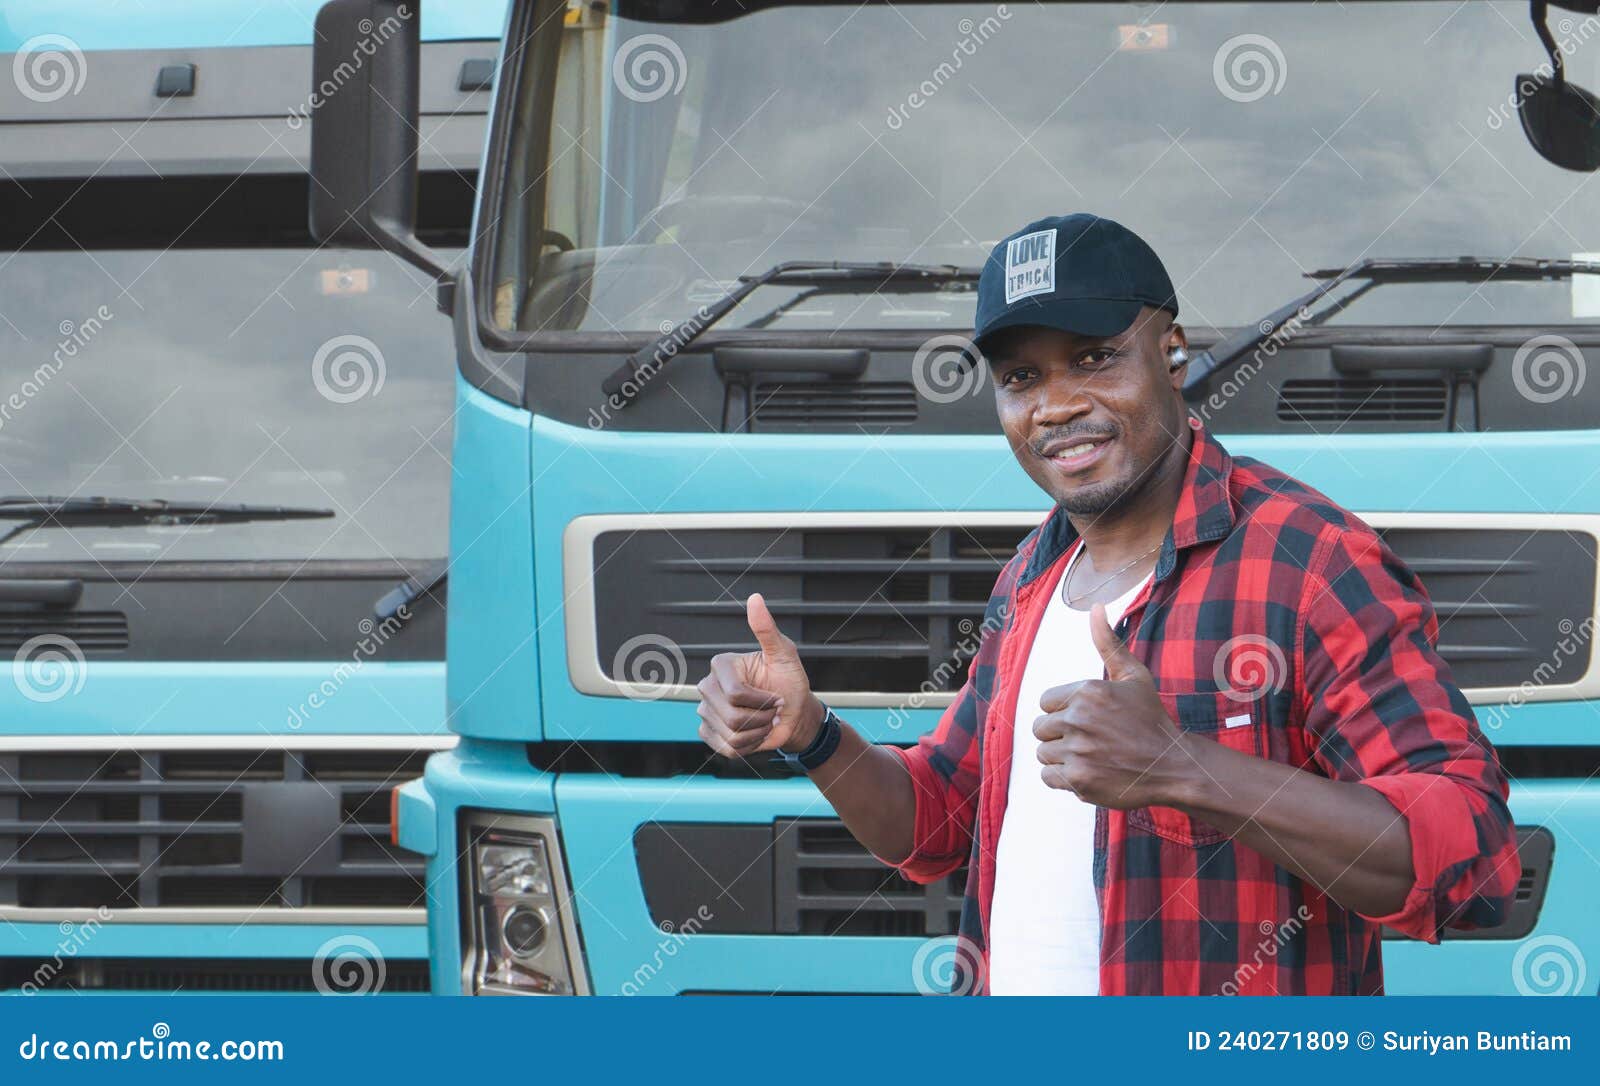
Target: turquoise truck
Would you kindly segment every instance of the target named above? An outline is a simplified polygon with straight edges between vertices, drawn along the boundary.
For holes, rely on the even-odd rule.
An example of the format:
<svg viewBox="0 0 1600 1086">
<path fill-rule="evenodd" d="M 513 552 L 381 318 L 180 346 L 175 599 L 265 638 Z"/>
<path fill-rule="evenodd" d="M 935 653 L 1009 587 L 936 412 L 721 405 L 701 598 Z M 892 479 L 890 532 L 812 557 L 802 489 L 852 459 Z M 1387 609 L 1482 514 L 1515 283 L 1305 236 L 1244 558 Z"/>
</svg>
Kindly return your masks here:
<svg viewBox="0 0 1600 1086">
<path fill-rule="evenodd" d="M 909 743 L 933 726 L 963 680 L 995 573 L 1047 510 L 1000 437 L 983 367 L 970 352 L 974 273 L 997 238 L 1041 215 L 1090 208 L 1149 237 L 1175 275 L 1192 345 L 1191 407 L 1230 448 L 1288 470 L 1360 514 L 1419 572 L 1439 609 L 1441 650 L 1512 775 L 1522 883 L 1504 924 L 1429 944 L 1390 939 L 1387 988 L 1395 993 L 1596 993 L 1600 940 L 1588 907 L 1600 882 L 1594 635 L 1600 507 L 1600 383 L 1585 372 L 1600 343 L 1596 133 L 1584 119 L 1600 56 L 1595 3 L 1383 3 L 947 4 L 516 0 L 509 8 L 467 255 L 456 269 L 417 231 L 417 44 L 403 28 L 357 71 L 343 71 L 400 6 L 383 0 L 336 0 L 319 15 L 315 85 L 338 86 L 312 117 L 313 231 L 334 245 L 376 245 L 432 275 L 453 322 L 456 384 L 446 688 L 448 729 L 460 739 L 395 794 L 398 841 L 426 859 L 432 989 L 436 994 L 930 992 L 948 984 L 962 876 L 914 886 L 866 855 L 803 777 L 767 760 L 724 761 L 698 742 L 694 685 L 714 653 L 752 648 L 743 600 L 761 591 L 825 700 L 876 742 Z"/>
<path fill-rule="evenodd" d="M 389 790 L 455 741 L 444 729 L 444 592 L 453 382 L 438 361 L 452 350 L 428 277 L 384 253 L 315 244 L 305 223 L 313 4 L 157 3 L 123 6 L 8 3 L 0 15 L 0 235 L 0 638 L 10 659 L 0 686 L 0 991 L 427 990 L 422 863 L 389 843 Z M 464 250 L 503 4 L 478 3 L 435 13 L 422 33 L 420 230 L 447 255 Z"/>
</svg>

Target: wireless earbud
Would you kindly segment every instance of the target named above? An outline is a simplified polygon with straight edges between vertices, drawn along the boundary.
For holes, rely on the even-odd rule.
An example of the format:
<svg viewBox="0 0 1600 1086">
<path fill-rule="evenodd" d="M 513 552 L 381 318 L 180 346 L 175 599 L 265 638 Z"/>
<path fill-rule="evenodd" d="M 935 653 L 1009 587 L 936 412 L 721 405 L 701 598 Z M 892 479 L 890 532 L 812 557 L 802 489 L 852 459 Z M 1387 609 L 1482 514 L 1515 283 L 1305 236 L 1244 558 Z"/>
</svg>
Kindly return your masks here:
<svg viewBox="0 0 1600 1086">
<path fill-rule="evenodd" d="M 1188 356 L 1186 350 L 1181 346 L 1175 346 L 1169 353 L 1170 364 L 1169 368 L 1174 371 L 1188 362 Z"/>
</svg>

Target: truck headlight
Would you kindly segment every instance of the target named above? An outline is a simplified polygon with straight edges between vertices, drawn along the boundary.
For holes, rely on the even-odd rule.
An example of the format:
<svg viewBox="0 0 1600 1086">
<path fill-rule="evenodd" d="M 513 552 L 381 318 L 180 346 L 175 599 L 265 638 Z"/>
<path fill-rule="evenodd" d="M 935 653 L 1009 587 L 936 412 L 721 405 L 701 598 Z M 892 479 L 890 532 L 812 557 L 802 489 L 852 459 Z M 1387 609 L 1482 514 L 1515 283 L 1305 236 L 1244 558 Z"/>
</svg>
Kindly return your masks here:
<svg viewBox="0 0 1600 1086">
<path fill-rule="evenodd" d="M 587 982 L 565 879 L 554 819 L 478 812 L 469 814 L 464 827 L 468 862 L 463 905 L 463 985 L 467 994 L 587 994 Z"/>
</svg>

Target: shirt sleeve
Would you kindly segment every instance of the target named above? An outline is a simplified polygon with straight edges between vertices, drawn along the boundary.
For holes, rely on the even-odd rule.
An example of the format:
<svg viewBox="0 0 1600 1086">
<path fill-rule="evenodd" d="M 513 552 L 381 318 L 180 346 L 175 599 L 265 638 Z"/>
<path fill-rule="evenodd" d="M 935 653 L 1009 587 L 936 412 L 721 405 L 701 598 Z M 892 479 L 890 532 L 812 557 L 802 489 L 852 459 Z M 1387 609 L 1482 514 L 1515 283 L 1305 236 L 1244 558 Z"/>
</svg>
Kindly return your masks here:
<svg viewBox="0 0 1600 1086">
<path fill-rule="evenodd" d="M 1505 920 L 1521 871 L 1508 803 L 1509 786 L 1494 749 L 1481 732 L 1471 708 L 1436 649 L 1437 619 L 1421 582 L 1373 531 L 1345 530 L 1325 537 L 1307 584 L 1299 658 L 1301 712 L 1318 766 L 1333 779 L 1358 782 L 1381 793 L 1407 823 L 1415 880 L 1400 910 L 1370 919 L 1435 944 L 1444 928 L 1490 927 Z"/>
<path fill-rule="evenodd" d="M 945 712 L 937 728 L 909 749 L 891 748 L 902 759 L 911 777 L 915 798 L 913 849 L 905 860 L 895 866 L 907 878 L 916 883 L 930 883 L 953 873 L 968 859 L 972 845 L 980 771 L 979 745 L 975 740 L 975 700 L 970 679 Z"/>
<path fill-rule="evenodd" d="M 905 860 L 893 865 L 911 882 L 930 883 L 953 873 L 970 858 L 976 821 L 982 757 L 979 735 L 990 698 L 1018 559 L 1014 559 L 1001 574 L 987 606 L 967 680 L 943 714 L 937 726 L 909 749 L 891 748 L 901 758 L 911 778 L 915 799 L 913 849 Z"/>
</svg>

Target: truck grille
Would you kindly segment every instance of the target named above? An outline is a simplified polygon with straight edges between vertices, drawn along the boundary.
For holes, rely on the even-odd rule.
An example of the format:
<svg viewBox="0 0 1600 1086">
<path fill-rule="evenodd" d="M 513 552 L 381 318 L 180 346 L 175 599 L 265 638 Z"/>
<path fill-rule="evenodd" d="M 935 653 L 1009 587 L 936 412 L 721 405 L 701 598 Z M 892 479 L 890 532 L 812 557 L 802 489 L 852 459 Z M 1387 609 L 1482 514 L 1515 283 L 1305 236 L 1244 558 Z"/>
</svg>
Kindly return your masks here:
<svg viewBox="0 0 1600 1086">
<path fill-rule="evenodd" d="M 68 958 L 58 967 L 29 958 L 0 958 L 0 989 L 32 988 L 51 991 L 256 992 L 317 992 L 319 977 L 329 977 L 330 963 L 303 959 Z M 371 993 L 426 993 L 429 989 L 429 966 L 425 960 L 390 959 L 385 962 L 380 976 L 374 971 Z"/>
<path fill-rule="evenodd" d="M 1016 524 L 1002 527 L 949 525 L 865 528 L 717 529 L 617 531 L 600 533 L 594 544 L 598 660 L 607 680 L 631 682 L 629 641 L 645 630 L 672 641 L 682 653 L 690 675 L 702 674 L 712 655 L 751 647 L 743 599 L 760 591 L 784 630 L 796 638 L 814 687 L 820 691 L 950 692 L 960 688 L 977 645 L 977 630 L 998 573 L 1039 515 L 1018 514 Z"/>
<path fill-rule="evenodd" d="M 1346 424 L 1354 422 L 1415 423 L 1441 421 L 1444 417 L 1448 402 L 1448 387 L 1443 379 L 1413 380 L 1388 380 L 1341 378 L 1333 380 L 1293 379 L 1283 381 L 1276 406 L 1279 421 L 1306 424 Z"/>
<path fill-rule="evenodd" d="M 1021 513 L 1010 523 L 921 523 L 911 514 L 899 525 L 887 514 L 859 514 L 860 526 L 839 526 L 840 515 L 814 527 L 798 516 L 792 526 L 639 527 L 634 518 L 616 518 L 592 539 L 593 586 L 578 586 L 568 606 L 568 621 L 592 625 L 592 643 L 569 639 L 575 682 L 586 693 L 618 693 L 630 682 L 657 682 L 633 647 L 669 644 L 681 655 L 684 677 L 703 675 L 713 654 L 751 648 L 743 600 L 759 590 L 785 631 L 796 638 L 814 687 L 841 704 L 899 704 L 915 693 L 932 705 L 964 683 L 986 605 L 998 572 L 1042 515 Z M 1440 650 L 1462 688 L 1515 688 L 1543 661 L 1561 661 L 1553 684 L 1575 683 L 1588 671 L 1590 645 L 1583 639 L 1577 656 L 1563 656 L 1556 647 L 1589 617 L 1595 594 L 1594 535 L 1576 530 L 1401 526 L 1381 529 L 1390 546 L 1423 578 L 1438 614 Z M 693 688 L 685 685 L 677 696 L 693 697 Z"/>
<path fill-rule="evenodd" d="M 914 424 L 917 420 L 919 398 L 913 385 L 908 382 L 758 382 L 752 396 L 754 421 L 763 432 L 814 431 L 820 426 L 833 429 L 861 427 L 870 430 Z"/>
<path fill-rule="evenodd" d="M 389 845 L 389 793 L 395 785 L 421 774 L 427 750 L 142 750 L 87 752 L 38 750 L 0 753 L 0 906 L 50 910 L 184 908 L 294 909 L 303 908 L 423 908 L 423 861 Z"/>
<path fill-rule="evenodd" d="M 957 932 L 966 870 L 931 885 L 913 884 L 869 854 L 837 820 L 787 819 L 765 824 L 647 823 L 636 830 L 634 842 L 646 902 L 655 924 L 710 933 L 929 937 Z"/>
<path fill-rule="evenodd" d="M 0 612 L 0 651 L 14 654 L 36 638 L 65 639 L 85 655 L 121 652 L 129 647 L 129 631 L 126 613 L 119 611 L 70 611 L 37 610 L 29 611 Z"/>
<path fill-rule="evenodd" d="M 967 869 L 928 886 L 913 884 L 869 854 L 837 819 L 781 819 L 771 823 L 648 823 L 637 827 L 634 841 L 643 891 L 652 921 L 666 930 L 746 934 L 931 937 L 957 933 Z M 1444 939 L 1511 940 L 1523 938 L 1537 926 L 1550 875 L 1555 843 L 1551 832 L 1542 826 L 1520 826 L 1517 834 L 1522 866 L 1514 902 L 1504 922 L 1494 928 L 1444 931 Z M 1405 938 L 1385 928 L 1383 938 Z"/>
<path fill-rule="evenodd" d="M 1576 683 L 1589 671 L 1591 648 L 1588 637 L 1572 635 L 1592 619 L 1596 577 L 1595 537 L 1578 531 L 1514 530 L 1409 527 L 1379 529 L 1391 548 L 1420 576 L 1434 606 L 1439 626 L 1438 648 L 1458 685 L 1468 689 L 1511 687 L 1534 680 L 1554 686 Z M 1562 652 L 1563 641 L 1575 651 Z"/>
</svg>

